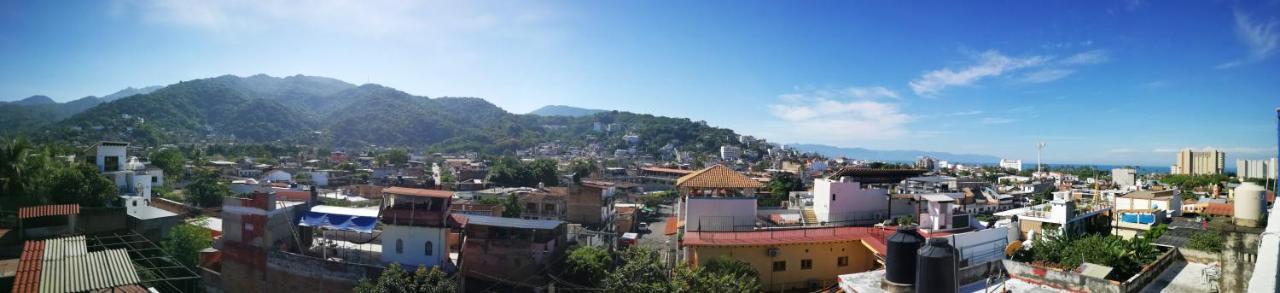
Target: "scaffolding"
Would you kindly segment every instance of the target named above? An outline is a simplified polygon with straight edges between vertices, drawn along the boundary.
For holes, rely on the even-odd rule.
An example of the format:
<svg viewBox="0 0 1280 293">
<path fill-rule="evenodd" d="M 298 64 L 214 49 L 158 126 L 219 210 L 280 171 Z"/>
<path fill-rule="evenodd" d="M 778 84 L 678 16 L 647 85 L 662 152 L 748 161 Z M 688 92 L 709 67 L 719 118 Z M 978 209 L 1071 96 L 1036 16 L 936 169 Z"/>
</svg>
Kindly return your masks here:
<svg viewBox="0 0 1280 293">
<path fill-rule="evenodd" d="M 91 252 L 112 249 L 125 249 L 134 265 L 142 285 L 159 290 L 161 292 L 199 292 L 201 277 L 189 268 L 170 255 L 160 247 L 143 236 L 132 231 L 94 235 L 86 235 L 86 249 Z"/>
</svg>

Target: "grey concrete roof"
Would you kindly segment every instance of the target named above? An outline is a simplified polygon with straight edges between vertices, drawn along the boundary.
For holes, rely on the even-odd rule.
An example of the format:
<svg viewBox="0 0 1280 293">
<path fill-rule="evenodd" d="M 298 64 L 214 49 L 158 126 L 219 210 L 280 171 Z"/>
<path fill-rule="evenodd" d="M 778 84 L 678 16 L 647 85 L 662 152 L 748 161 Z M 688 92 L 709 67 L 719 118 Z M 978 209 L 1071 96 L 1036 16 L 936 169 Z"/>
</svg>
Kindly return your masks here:
<svg viewBox="0 0 1280 293">
<path fill-rule="evenodd" d="M 549 230 L 554 229 L 565 223 L 559 220 L 535 220 L 476 215 L 467 215 L 467 225 L 476 225 L 513 228 L 530 229 L 536 229 Z"/>
</svg>

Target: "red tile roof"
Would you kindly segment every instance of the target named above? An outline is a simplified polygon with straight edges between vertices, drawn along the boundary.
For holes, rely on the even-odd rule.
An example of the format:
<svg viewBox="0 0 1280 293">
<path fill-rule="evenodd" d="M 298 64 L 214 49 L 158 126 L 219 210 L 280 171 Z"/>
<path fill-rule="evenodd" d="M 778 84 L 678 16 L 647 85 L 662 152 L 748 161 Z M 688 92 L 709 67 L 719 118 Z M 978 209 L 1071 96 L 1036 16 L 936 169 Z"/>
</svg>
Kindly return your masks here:
<svg viewBox="0 0 1280 293">
<path fill-rule="evenodd" d="M 415 188 L 395 187 L 389 187 L 382 190 L 383 193 L 388 194 L 422 197 L 445 198 L 451 198 L 453 194 L 451 191 Z"/>
<path fill-rule="evenodd" d="M 77 204 L 65 204 L 61 205 L 46 205 L 20 208 L 19 213 L 19 219 L 25 219 L 38 217 L 51 216 L 72 215 L 79 214 L 80 210 L 80 206 Z"/>
<path fill-rule="evenodd" d="M 1208 203 L 1202 213 L 1206 215 L 1217 216 L 1234 216 L 1234 205 L 1229 203 Z"/>
<path fill-rule="evenodd" d="M 12 292 L 39 292 L 40 284 L 40 277 L 43 263 L 44 245 L 44 241 L 29 241 L 25 243 L 23 251 L 20 257 L 20 263 L 13 282 Z"/>
<path fill-rule="evenodd" d="M 724 189 L 754 189 L 763 188 L 764 184 L 756 181 L 723 165 L 717 164 L 699 171 L 686 175 L 677 179 L 676 186 L 682 188 L 701 188 Z"/>
</svg>

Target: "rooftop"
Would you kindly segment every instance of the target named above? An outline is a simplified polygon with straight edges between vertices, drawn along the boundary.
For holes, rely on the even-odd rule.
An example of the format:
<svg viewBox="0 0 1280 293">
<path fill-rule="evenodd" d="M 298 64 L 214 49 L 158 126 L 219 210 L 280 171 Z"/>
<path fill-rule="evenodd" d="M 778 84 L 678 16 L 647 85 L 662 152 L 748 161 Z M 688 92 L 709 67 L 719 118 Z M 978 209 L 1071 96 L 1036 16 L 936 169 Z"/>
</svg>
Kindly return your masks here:
<svg viewBox="0 0 1280 293">
<path fill-rule="evenodd" d="M 831 179 L 837 179 L 841 177 L 852 177 L 857 181 L 863 183 L 897 183 L 909 178 L 921 175 L 927 172 L 927 170 L 919 169 L 877 169 L 861 167 L 845 167 L 828 177 Z"/>
<path fill-rule="evenodd" d="M 564 224 L 564 221 L 556 220 L 535 220 L 514 218 L 510 218 L 476 215 L 466 215 L 466 225 L 475 225 L 497 227 L 515 228 L 522 229 L 531 229 L 552 230 Z"/>
<path fill-rule="evenodd" d="M 677 179 L 676 186 L 683 188 L 704 188 L 737 189 L 764 188 L 763 184 L 720 164 L 718 164 L 686 175 Z"/>
<path fill-rule="evenodd" d="M 1156 191 L 1146 190 L 1137 190 L 1124 195 L 1125 196 L 1121 196 L 1125 198 L 1138 199 L 1170 199 L 1173 195 L 1173 190 Z"/>
<path fill-rule="evenodd" d="M 450 191 L 429 189 L 396 187 L 389 187 L 382 190 L 383 193 L 388 194 L 410 196 L 421 197 L 444 198 L 451 198 L 454 193 Z"/>
<path fill-rule="evenodd" d="M 77 204 L 64 204 L 60 205 L 45 205 L 20 208 L 18 214 L 20 219 L 24 219 L 48 216 L 62 216 L 79 214 L 80 210 L 80 206 Z"/>
</svg>

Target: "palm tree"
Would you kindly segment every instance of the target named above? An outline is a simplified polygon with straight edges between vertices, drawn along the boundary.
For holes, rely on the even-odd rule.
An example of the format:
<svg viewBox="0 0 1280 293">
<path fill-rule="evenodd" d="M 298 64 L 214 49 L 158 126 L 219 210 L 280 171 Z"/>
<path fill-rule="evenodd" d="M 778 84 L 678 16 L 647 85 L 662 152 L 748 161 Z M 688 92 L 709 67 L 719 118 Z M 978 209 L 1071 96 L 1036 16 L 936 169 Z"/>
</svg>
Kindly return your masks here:
<svg viewBox="0 0 1280 293">
<path fill-rule="evenodd" d="M 19 138 L 3 142 L 0 146 L 0 189 L 4 195 L 13 197 L 21 196 L 27 189 L 27 180 L 24 178 L 27 172 L 29 153 L 33 148 L 31 144 L 24 139 Z"/>
</svg>

